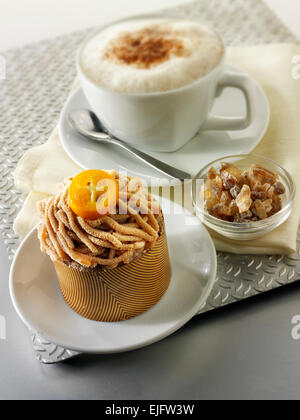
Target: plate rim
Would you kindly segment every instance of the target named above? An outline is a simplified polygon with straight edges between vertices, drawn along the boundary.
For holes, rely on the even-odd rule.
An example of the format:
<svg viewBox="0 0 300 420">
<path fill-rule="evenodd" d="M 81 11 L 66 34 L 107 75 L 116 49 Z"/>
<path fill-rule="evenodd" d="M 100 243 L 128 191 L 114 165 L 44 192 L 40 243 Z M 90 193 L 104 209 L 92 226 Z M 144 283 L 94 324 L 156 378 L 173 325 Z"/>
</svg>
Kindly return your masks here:
<svg viewBox="0 0 300 420">
<path fill-rule="evenodd" d="M 258 145 L 261 141 L 265 134 L 268 128 L 270 122 L 271 114 L 270 104 L 267 96 L 264 90 L 258 81 L 251 75 L 247 72 L 237 67 L 227 63 L 225 67 L 228 70 L 235 72 L 240 73 L 246 76 L 254 83 L 256 88 L 259 92 L 260 96 L 263 100 L 264 104 L 264 109 L 266 113 L 266 117 L 260 133 L 257 137 L 255 141 L 253 146 L 245 153 L 251 153 Z M 64 135 L 63 125 L 66 120 L 66 113 L 75 96 L 81 92 L 84 96 L 84 93 L 80 85 L 72 92 L 71 92 L 68 98 L 60 112 L 58 126 L 58 130 L 60 142 L 64 150 L 68 157 L 80 167 L 84 169 L 89 169 L 90 165 L 87 166 L 82 164 L 72 152 L 70 147 L 67 146 L 68 144 Z M 148 184 L 150 178 L 154 180 L 160 179 L 158 174 L 157 176 L 151 175 L 151 176 L 138 173 L 133 169 L 129 169 L 130 172 L 144 178 Z M 113 158 L 112 160 L 113 164 L 118 166 L 118 164 Z M 180 149 L 175 153 L 180 153 L 181 149 Z M 231 140 L 237 142 L 238 144 L 238 140 Z M 153 152 L 146 152 L 150 154 Z M 254 120 L 252 124 L 256 121 Z M 192 138 L 190 141 L 194 140 Z"/>
<path fill-rule="evenodd" d="M 83 347 L 73 346 L 61 341 L 55 339 L 43 331 L 41 331 L 31 324 L 19 305 L 18 305 L 14 287 L 14 281 L 16 266 L 18 262 L 19 255 L 26 245 L 27 241 L 33 236 L 37 226 L 34 227 L 23 239 L 16 252 L 11 265 L 9 276 L 9 290 L 10 296 L 13 306 L 24 325 L 31 331 L 35 331 L 44 338 L 53 344 L 72 351 L 88 354 L 110 354 L 126 352 L 145 347 L 151 344 L 158 342 L 174 333 L 182 327 L 191 319 L 200 312 L 205 305 L 210 294 L 217 280 L 217 256 L 215 247 L 213 241 L 206 228 L 196 215 L 185 209 L 184 210 L 186 216 L 191 216 L 197 219 L 198 223 L 203 229 L 210 245 L 211 251 L 211 263 L 212 268 L 208 280 L 207 286 L 204 292 L 200 304 L 199 299 L 192 309 L 187 312 L 183 318 L 170 328 L 153 337 L 151 337 L 139 344 L 127 345 L 121 348 L 101 350 L 102 349 L 87 349 Z M 162 200 L 171 201 L 163 197 Z M 176 205 L 180 206 L 177 202 Z"/>
</svg>

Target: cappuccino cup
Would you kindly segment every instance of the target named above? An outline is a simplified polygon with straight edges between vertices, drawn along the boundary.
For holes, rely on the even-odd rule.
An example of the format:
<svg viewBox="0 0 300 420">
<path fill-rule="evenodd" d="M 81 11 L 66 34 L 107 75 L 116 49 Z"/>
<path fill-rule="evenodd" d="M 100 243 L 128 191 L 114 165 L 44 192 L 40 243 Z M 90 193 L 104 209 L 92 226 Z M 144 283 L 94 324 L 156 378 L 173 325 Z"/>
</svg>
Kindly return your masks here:
<svg viewBox="0 0 300 420">
<path fill-rule="evenodd" d="M 143 150 L 163 152 L 175 152 L 196 135 L 199 130 L 240 130 L 246 128 L 252 121 L 254 99 L 254 88 L 248 77 L 242 74 L 228 71 L 226 67 L 225 48 L 221 37 L 212 29 L 203 25 L 196 21 L 155 15 L 145 15 L 121 20 L 102 28 L 83 42 L 77 54 L 77 69 L 82 89 L 91 109 L 95 112 L 110 134 Z M 215 99 L 225 87 L 233 87 L 241 90 L 245 97 L 247 108 L 246 117 L 215 116 L 210 113 Z"/>
</svg>

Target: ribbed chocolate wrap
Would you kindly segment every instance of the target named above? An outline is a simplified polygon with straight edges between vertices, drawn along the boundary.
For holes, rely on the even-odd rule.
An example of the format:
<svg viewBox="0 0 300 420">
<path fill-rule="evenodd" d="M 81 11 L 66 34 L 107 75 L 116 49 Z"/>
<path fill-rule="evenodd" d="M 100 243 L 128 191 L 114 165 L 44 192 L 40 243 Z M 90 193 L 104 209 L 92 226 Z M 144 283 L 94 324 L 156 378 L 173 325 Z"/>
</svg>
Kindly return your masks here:
<svg viewBox="0 0 300 420">
<path fill-rule="evenodd" d="M 60 286 L 65 301 L 75 312 L 84 317 L 92 320 L 105 322 L 122 321 L 136 316 L 143 313 L 157 303 L 164 294 L 170 284 L 171 272 L 166 235 L 164 231 L 152 248 L 130 263 L 113 269 L 84 271 L 78 270 L 59 262 L 54 263 Z"/>
</svg>

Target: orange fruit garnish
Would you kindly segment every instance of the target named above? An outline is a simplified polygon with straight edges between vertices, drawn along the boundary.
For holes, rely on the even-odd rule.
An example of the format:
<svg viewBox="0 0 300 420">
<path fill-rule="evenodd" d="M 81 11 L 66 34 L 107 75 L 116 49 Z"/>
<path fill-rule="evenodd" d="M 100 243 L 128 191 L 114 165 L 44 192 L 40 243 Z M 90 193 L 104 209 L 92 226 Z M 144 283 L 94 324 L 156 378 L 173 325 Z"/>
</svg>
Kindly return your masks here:
<svg viewBox="0 0 300 420">
<path fill-rule="evenodd" d="M 112 175 L 105 171 L 101 170 L 87 170 L 80 173 L 74 177 L 70 185 L 68 193 L 68 199 L 70 207 L 76 215 L 89 220 L 93 220 L 112 212 L 115 210 L 118 199 L 119 192 L 118 183 Z"/>
</svg>

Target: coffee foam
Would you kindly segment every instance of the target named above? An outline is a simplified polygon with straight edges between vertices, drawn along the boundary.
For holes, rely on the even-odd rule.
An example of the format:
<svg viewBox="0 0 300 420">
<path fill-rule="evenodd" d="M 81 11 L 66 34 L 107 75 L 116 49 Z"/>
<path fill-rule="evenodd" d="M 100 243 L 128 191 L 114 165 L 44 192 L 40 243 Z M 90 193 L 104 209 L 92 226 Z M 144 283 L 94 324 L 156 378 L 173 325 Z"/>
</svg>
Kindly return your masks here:
<svg viewBox="0 0 300 420">
<path fill-rule="evenodd" d="M 97 34 L 88 41 L 81 52 L 80 63 L 85 74 L 98 85 L 119 92 L 132 94 L 169 91 L 189 84 L 208 73 L 220 63 L 224 53 L 224 46 L 219 36 L 211 29 L 192 21 L 169 19 L 141 19 L 128 21 L 111 26 Z"/>
</svg>

